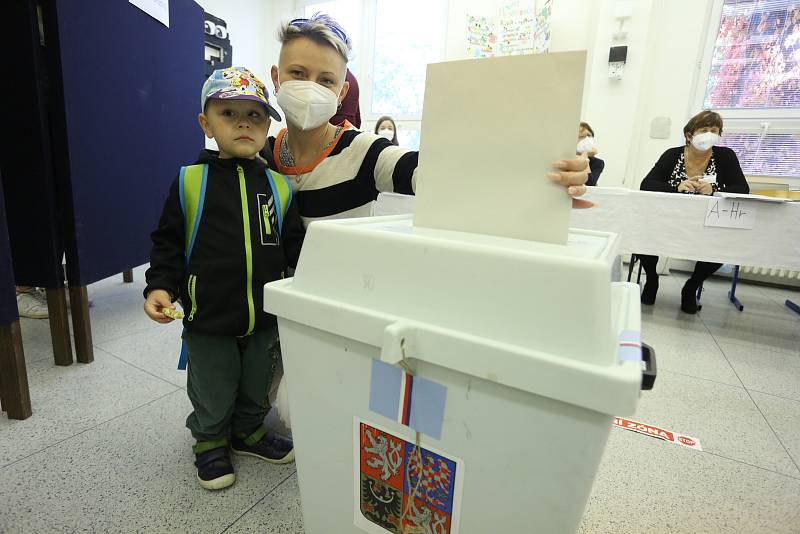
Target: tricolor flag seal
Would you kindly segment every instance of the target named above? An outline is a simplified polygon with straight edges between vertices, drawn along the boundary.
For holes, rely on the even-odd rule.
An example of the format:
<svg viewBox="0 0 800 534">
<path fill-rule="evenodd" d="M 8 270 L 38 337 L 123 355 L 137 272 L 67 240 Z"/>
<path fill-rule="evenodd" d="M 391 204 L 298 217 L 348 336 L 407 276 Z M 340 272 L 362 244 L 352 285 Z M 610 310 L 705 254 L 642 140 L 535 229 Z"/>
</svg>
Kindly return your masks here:
<svg viewBox="0 0 800 534">
<path fill-rule="evenodd" d="M 420 376 L 412 376 L 398 367 L 373 359 L 371 374 L 369 409 L 398 423 L 409 427 L 435 439 L 441 439 L 447 392 L 446 386 Z"/>
</svg>

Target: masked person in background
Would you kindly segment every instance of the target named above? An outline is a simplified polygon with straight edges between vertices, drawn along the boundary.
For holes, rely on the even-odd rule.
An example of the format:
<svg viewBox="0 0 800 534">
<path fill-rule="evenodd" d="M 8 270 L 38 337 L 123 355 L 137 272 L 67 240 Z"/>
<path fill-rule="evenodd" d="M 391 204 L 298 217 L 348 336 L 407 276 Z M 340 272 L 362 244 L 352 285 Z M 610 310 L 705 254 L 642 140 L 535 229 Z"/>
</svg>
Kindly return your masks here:
<svg viewBox="0 0 800 534">
<path fill-rule="evenodd" d="M 586 185 L 591 186 L 596 186 L 600 176 L 604 168 L 604 161 L 596 157 L 598 150 L 595 143 L 593 130 L 587 122 L 580 122 L 578 132 L 578 143 L 576 147 L 576 154 L 581 154 L 586 153 L 589 158 L 590 173 L 587 180 Z"/>
<path fill-rule="evenodd" d="M 666 150 L 641 183 L 642 190 L 705 195 L 711 195 L 717 191 L 749 194 L 749 186 L 744 176 L 735 152 L 729 148 L 716 145 L 722 132 L 723 124 L 721 116 L 713 111 L 705 110 L 692 117 L 684 127 L 685 145 Z M 692 275 L 682 288 L 681 310 L 692 315 L 697 312 L 696 294 L 700 284 L 720 268 L 723 264 L 698 261 Z M 654 304 L 658 289 L 657 256 L 636 254 L 648 276 L 641 297 L 641 303 L 649 305 Z"/>
<path fill-rule="evenodd" d="M 374 133 L 359 131 L 348 122 L 335 126 L 329 123 L 350 88 L 346 80 L 347 62 L 351 44 L 343 28 L 328 15 L 318 13 L 309 18 L 298 18 L 284 25 L 279 32 L 281 47 L 278 65 L 272 67 L 271 74 L 277 100 L 287 119 L 287 127 L 269 139 L 261 154 L 272 168 L 285 175 L 291 182 L 301 217 L 306 225 L 316 219 L 369 216 L 379 191 L 414 194 L 419 153 L 393 145 L 391 141 Z M 587 159 L 578 157 L 570 160 L 560 160 L 553 164 L 554 170 L 549 177 L 567 188 L 566 193 L 573 197 L 582 195 L 585 191 Z M 582 207 L 592 206 L 589 201 L 573 199 L 573 206 Z M 465 142 L 465 152 L 470 150 Z M 547 179 L 535 176 L 531 179 Z"/>
<path fill-rule="evenodd" d="M 378 119 L 375 125 L 374 133 L 389 140 L 393 145 L 397 146 L 399 145 L 397 137 L 397 129 L 395 123 L 391 117 L 387 116 L 383 116 Z"/>
</svg>

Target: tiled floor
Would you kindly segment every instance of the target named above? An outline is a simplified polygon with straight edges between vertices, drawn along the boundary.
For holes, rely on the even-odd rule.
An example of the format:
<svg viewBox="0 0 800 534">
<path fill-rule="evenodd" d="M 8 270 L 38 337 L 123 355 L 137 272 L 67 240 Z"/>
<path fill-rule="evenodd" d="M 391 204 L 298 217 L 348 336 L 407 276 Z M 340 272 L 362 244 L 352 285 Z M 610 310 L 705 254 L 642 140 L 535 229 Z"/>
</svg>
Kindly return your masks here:
<svg viewBox="0 0 800 534">
<path fill-rule="evenodd" d="M 34 416 L 26 421 L 11 421 L 0 415 L 0 533 L 93 532 L 302 533 L 302 523 L 297 482 L 293 466 L 267 466 L 249 458 L 236 457 L 237 483 L 229 490 L 211 494 L 195 483 L 189 435 L 182 425 L 190 407 L 185 391 L 185 374 L 176 370 L 180 325 L 159 326 L 149 322 L 141 312 L 142 269 L 135 270 L 135 284 L 123 284 L 119 276 L 91 286 L 95 363 L 61 368 L 53 366 L 47 321 L 22 320 Z M 678 312 L 679 293 L 684 275 L 663 276 L 656 306 L 643 308 L 643 338 L 656 348 L 660 370 L 655 390 L 644 393 L 635 419 L 699 438 L 704 451 L 693 450 L 614 428 L 580 531 L 585 534 L 664 532 L 721 533 L 800 532 L 800 319 L 782 305 L 788 295 L 800 302 L 800 293 L 744 284 L 736 291 L 746 307 L 740 314 L 724 298 L 729 285 L 721 281 L 707 282 L 702 313 L 693 317 Z"/>
</svg>

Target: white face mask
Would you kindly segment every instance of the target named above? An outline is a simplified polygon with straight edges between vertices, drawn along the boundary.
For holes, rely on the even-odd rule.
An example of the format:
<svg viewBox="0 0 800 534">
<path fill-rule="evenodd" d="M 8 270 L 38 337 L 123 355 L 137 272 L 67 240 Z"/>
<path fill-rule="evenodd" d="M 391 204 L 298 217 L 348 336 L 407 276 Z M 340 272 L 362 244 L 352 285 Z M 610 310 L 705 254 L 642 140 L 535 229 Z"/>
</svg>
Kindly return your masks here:
<svg viewBox="0 0 800 534">
<path fill-rule="evenodd" d="M 705 151 L 709 149 L 713 146 L 718 142 L 720 136 L 712 132 L 706 132 L 693 136 L 691 141 L 692 145 L 699 151 Z"/>
<path fill-rule="evenodd" d="M 312 81 L 296 80 L 281 82 L 277 91 L 277 102 L 284 112 L 288 121 L 303 130 L 314 129 L 326 123 L 336 114 L 338 103 L 337 95 L 330 90 Z"/>
<path fill-rule="evenodd" d="M 595 148 L 594 137 L 588 136 L 578 141 L 576 148 L 576 153 L 579 154 L 589 151 Z"/>
<path fill-rule="evenodd" d="M 378 135 L 390 141 L 392 141 L 394 137 L 394 130 L 390 129 L 382 129 L 378 131 Z"/>
</svg>

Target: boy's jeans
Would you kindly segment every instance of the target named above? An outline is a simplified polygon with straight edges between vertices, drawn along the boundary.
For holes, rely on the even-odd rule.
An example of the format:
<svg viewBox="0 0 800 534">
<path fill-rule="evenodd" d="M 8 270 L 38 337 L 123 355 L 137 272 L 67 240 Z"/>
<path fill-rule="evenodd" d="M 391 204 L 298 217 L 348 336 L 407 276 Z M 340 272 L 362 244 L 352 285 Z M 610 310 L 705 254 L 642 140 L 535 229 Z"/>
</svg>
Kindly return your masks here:
<svg viewBox="0 0 800 534">
<path fill-rule="evenodd" d="M 280 352 L 277 325 L 244 337 L 222 336 L 185 331 L 184 336 L 188 352 L 188 370 L 187 391 L 194 409 L 185 422 L 197 442 L 193 449 L 196 454 L 226 445 L 231 435 L 246 437 L 259 430 L 269 409 L 268 393 Z"/>
</svg>

